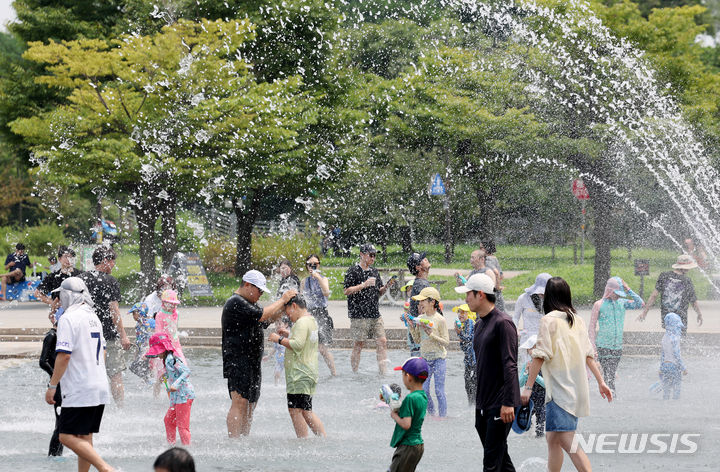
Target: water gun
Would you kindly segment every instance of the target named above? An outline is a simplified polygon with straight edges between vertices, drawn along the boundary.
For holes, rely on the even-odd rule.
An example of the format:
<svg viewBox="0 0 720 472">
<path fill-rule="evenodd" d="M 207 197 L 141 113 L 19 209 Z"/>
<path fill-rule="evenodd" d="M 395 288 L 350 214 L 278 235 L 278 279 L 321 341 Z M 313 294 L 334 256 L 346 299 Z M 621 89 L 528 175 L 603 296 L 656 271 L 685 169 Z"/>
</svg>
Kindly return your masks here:
<svg viewBox="0 0 720 472">
<path fill-rule="evenodd" d="M 457 328 L 462 330 L 462 322 L 458 319 L 456 319 L 455 324 Z"/>
<path fill-rule="evenodd" d="M 430 328 L 434 328 L 434 322 L 431 320 L 409 316 L 408 318 L 415 323 L 421 323 L 425 325 Z"/>
<path fill-rule="evenodd" d="M 404 303 L 404 311 L 401 315 L 400 318 L 403 322 L 406 327 L 408 327 L 408 318 L 410 317 L 409 312 L 410 305 L 409 300 Z"/>
<path fill-rule="evenodd" d="M 380 399 L 384 401 L 391 409 L 395 411 L 399 409 L 401 405 L 400 399 L 400 395 L 392 391 L 391 387 L 387 384 L 383 384 L 380 389 Z"/>
<path fill-rule="evenodd" d="M 161 378 L 161 379 L 164 384 L 167 391 L 168 392 L 170 392 L 170 388 L 168 384 L 168 381 L 167 374 L 163 374 L 163 375 Z"/>
<path fill-rule="evenodd" d="M 457 275 L 456 278 L 458 280 L 464 285 L 467 283 L 467 279 L 463 276 L 461 275 Z"/>
</svg>

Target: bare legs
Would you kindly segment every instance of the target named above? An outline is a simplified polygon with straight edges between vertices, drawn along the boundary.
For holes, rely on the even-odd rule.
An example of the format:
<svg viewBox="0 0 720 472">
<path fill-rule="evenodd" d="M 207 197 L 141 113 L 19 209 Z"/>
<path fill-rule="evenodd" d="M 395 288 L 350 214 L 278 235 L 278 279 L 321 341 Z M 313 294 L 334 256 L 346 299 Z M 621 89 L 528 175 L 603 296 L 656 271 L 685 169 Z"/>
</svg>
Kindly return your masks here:
<svg viewBox="0 0 720 472">
<path fill-rule="evenodd" d="M 94 450 L 92 439 L 92 434 L 86 435 L 74 435 L 61 433 L 59 436 L 60 442 L 77 454 L 78 458 L 78 472 L 88 472 L 91 465 L 101 472 L 113 471 L 114 469 L 102 459 L 98 453 Z"/>
<path fill-rule="evenodd" d="M 231 439 L 249 435 L 251 426 L 253 413 L 256 403 L 251 403 L 236 392 L 231 392 L 231 405 L 227 417 L 227 423 L 228 435 Z"/>
<path fill-rule="evenodd" d="M 386 373 L 387 365 L 387 341 L 386 337 L 381 337 L 376 340 L 376 352 L 379 372 L 382 376 Z M 355 341 L 351 355 L 351 365 L 352 371 L 356 373 L 358 371 L 362 348 L 363 348 L 364 342 L 360 341 Z"/>
<path fill-rule="evenodd" d="M 323 344 L 318 344 L 318 350 L 322 356 L 330 370 L 332 376 L 337 376 L 334 360 L 334 358 L 327 345 Z"/>
<path fill-rule="evenodd" d="M 294 429 L 298 438 L 306 438 L 309 436 L 308 427 L 317 436 L 326 437 L 326 433 L 322 422 L 316 414 L 312 411 L 303 410 L 298 408 L 288 408 Z"/>
<path fill-rule="evenodd" d="M 8 273 L 0 275 L 0 297 L 4 299 L 6 298 L 7 290 L 7 286 L 9 283 L 13 283 L 18 280 L 22 277 L 22 273 L 18 268 Z"/>
<path fill-rule="evenodd" d="M 545 433 L 548 446 L 548 470 L 551 472 L 558 472 L 561 470 L 564 457 L 564 452 L 567 452 L 576 469 L 580 472 L 591 472 L 592 468 L 589 459 L 582 448 L 578 447 L 575 453 L 571 452 L 571 448 L 575 431 L 560 432 L 551 432 L 549 431 Z"/>
<path fill-rule="evenodd" d="M 118 373 L 110 377 L 110 382 L 111 392 L 114 400 L 117 406 L 121 408 L 124 406 L 124 388 L 123 381 L 122 372 L 118 372 Z"/>
</svg>

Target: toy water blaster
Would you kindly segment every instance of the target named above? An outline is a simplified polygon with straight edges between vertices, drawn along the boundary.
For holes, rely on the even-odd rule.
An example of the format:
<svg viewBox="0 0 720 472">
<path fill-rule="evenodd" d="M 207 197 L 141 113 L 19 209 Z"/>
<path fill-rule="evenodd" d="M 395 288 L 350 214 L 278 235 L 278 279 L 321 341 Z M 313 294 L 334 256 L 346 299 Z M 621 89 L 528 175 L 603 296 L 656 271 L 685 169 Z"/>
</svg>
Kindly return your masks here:
<svg viewBox="0 0 720 472">
<path fill-rule="evenodd" d="M 396 410 L 400 408 L 401 404 L 400 399 L 400 395 L 392 391 L 391 387 L 387 384 L 383 384 L 380 389 L 380 399 L 386 403 L 392 410 Z"/>
<path fill-rule="evenodd" d="M 462 330 L 462 322 L 458 319 L 456 319 L 455 324 L 458 329 Z"/>
</svg>

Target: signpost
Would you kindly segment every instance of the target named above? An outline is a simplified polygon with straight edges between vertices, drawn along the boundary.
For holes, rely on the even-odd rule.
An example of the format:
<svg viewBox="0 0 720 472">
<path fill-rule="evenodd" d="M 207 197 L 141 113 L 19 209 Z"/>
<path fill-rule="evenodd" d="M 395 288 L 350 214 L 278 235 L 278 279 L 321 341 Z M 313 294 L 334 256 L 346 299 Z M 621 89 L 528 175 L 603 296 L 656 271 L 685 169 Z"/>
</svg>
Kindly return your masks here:
<svg viewBox="0 0 720 472">
<path fill-rule="evenodd" d="M 584 264 L 584 252 L 585 238 L 586 218 L 585 201 L 589 199 L 589 194 L 582 179 L 574 179 L 572 183 L 572 193 L 581 203 L 582 222 L 581 223 L 581 244 L 580 263 Z"/>
<path fill-rule="evenodd" d="M 213 296 L 213 292 L 206 275 L 201 259 L 197 253 L 183 253 L 179 252 L 174 255 L 170 266 L 169 271 L 173 276 L 179 276 L 183 284 L 184 289 L 188 290 L 192 297 L 207 296 Z"/>
<path fill-rule="evenodd" d="M 640 297 L 644 299 L 644 276 L 650 275 L 649 259 L 635 259 L 634 262 L 634 266 L 635 276 L 640 276 Z"/>
<path fill-rule="evenodd" d="M 445 186 L 439 173 L 436 173 L 431 179 L 431 183 L 429 192 L 431 196 L 442 196 L 446 194 Z"/>
</svg>

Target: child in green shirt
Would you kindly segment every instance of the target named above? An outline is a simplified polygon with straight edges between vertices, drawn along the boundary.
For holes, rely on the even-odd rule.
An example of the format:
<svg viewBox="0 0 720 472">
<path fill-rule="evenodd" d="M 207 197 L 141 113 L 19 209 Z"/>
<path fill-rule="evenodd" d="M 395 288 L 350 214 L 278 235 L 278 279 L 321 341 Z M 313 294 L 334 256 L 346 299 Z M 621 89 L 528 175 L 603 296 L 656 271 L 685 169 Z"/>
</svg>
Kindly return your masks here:
<svg viewBox="0 0 720 472">
<path fill-rule="evenodd" d="M 327 436 L 321 419 L 312 410 L 312 398 L 315 392 L 318 378 L 318 325 L 314 318 L 307 310 L 307 305 L 305 300 L 301 295 L 297 295 L 285 305 L 285 311 L 293 324 L 292 330 L 280 329 L 275 333 L 270 334 L 269 341 L 278 343 L 286 348 L 284 361 L 285 367 L 287 401 L 288 409 L 297 437 L 302 438 L 308 437 L 308 426 L 316 436 Z"/>
<path fill-rule="evenodd" d="M 420 357 L 412 357 L 394 370 L 402 370 L 402 377 L 404 385 L 410 392 L 404 399 L 398 411 L 391 411 L 391 417 L 396 423 L 390 445 L 396 449 L 388 472 L 413 472 L 422 457 L 424 450 L 424 443 L 421 434 L 422 425 L 426 413 L 428 400 L 422 385 L 427 378 L 429 369 L 427 361 Z"/>
</svg>

